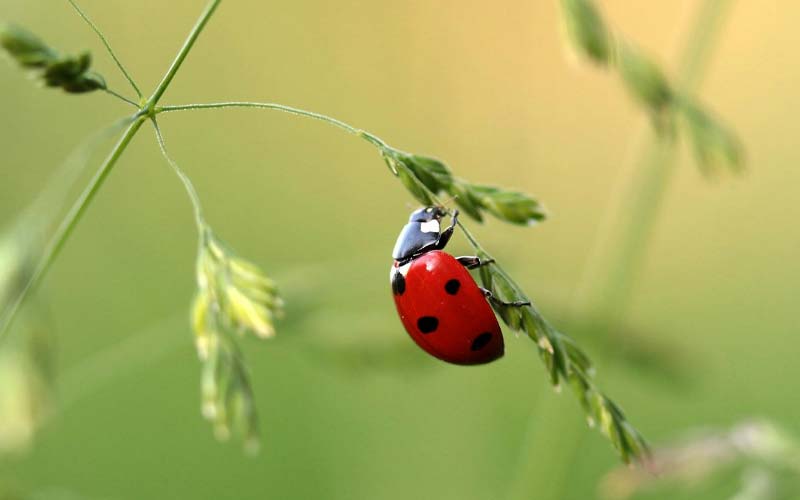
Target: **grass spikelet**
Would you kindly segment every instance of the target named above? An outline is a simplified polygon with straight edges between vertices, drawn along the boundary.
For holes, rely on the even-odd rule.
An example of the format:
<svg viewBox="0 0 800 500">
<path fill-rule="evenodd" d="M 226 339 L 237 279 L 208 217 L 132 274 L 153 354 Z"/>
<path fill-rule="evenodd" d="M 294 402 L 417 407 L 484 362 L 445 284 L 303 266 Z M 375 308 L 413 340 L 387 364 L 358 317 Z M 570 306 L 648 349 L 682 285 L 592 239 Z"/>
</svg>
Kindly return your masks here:
<svg viewBox="0 0 800 500">
<path fill-rule="evenodd" d="M 197 263 L 197 290 L 192 309 L 192 322 L 198 356 L 201 362 L 201 395 L 203 416 L 213 424 L 215 436 L 224 441 L 234 434 L 240 436 L 249 452 L 258 449 L 258 419 L 248 370 L 235 338 L 249 333 L 257 338 L 269 338 L 275 335 L 274 320 L 282 314 L 283 302 L 273 281 L 264 275 L 258 267 L 236 255 L 206 227 L 203 229 Z"/>
<path fill-rule="evenodd" d="M 44 85 L 48 87 L 58 87 L 69 93 L 83 93 L 107 89 L 106 83 L 102 76 L 90 70 L 92 60 L 89 52 L 83 52 L 77 56 L 62 55 L 56 50 L 50 47 L 38 37 L 24 28 L 14 25 L 2 25 L 0 29 L 0 45 L 12 59 L 16 61 L 21 67 L 35 71 Z"/>
<path fill-rule="evenodd" d="M 674 124 L 680 120 L 686 124 L 685 130 L 692 145 L 699 168 L 706 174 L 719 167 L 726 167 L 736 172 L 742 169 L 741 143 L 733 133 L 700 105 L 694 97 L 682 93 L 678 85 L 669 79 L 659 65 L 632 42 L 609 31 L 600 11 L 592 0 L 561 0 L 562 12 L 569 43 L 582 56 L 617 72 L 630 94 L 648 111 L 654 127 L 663 139 L 671 138 L 675 130 Z"/>
</svg>

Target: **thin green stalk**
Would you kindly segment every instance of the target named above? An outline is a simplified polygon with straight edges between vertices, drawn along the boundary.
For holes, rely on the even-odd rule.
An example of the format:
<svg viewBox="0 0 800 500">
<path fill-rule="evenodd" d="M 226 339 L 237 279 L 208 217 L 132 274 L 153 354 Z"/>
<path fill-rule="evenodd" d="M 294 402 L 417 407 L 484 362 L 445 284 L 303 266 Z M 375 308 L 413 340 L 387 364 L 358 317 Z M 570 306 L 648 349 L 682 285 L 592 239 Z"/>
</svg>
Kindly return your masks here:
<svg viewBox="0 0 800 500">
<path fill-rule="evenodd" d="M 518 500 L 540 499 L 544 500 L 565 498 L 561 481 L 566 470 L 572 463 L 574 450 L 585 433 L 577 431 L 581 429 L 572 418 L 564 418 L 570 411 L 570 402 L 562 398 L 556 398 L 550 391 L 543 388 L 533 404 L 528 422 L 519 440 L 519 450 L 512 467 L 508 489 L 504 498 Z"/>
<path fill-rule="evenodd" d="M 156 109 L 156 113 L 209 109 L 232 108 L 256 108 L 272 110 L 310 118 L 328 123 L 366 140 L 375 146 L 384 149 L 392 149 L 382 140 L 376 136 L 370 133 L 352 126 L 340 120 L 318 113 L 288 106 L 274 103 L 231 101 L 233 102 L 226 102 L 163 106 Z"/>
<path fill-rule="evenodd" d="M 645 258 L 656 220 L 672 178 L 677 151 L 674 145 L 652 136 L 648 140 L 636 164 L 624 208 L 620 214 L 621 221 L 617 237 L 602 240 L 610 245 L 613 253 L 605 270 L 605 274 L 599 283 L 596 299 L 588 304 L 592 312 L 591 317 L 599 320 L 604 323 L 603 327 L 610 332 L 616 329 L 629 302 L 633 288 Z"/>
<path fill-rule="evenodd" d="M 732 6 L 734 0 L 718 0 L 714 1 L 705 1 L 699 8 L 694 29 L 687 39 L 683 55 L 678 63 L 677 74 L 677 83 L 680 89 L 690 91 L 698 88 L 708 68 L 708 61 L 715 46 L 716 39 L 724 23 L 725 17 Z"/>
<path fill-rule="evenodd" d="M 103 163 L 60 224 L 29 279 L 17 297 L 0 325 L 0 341 L 4 338 L 20 306 L 46 273 L 61 250 L 110 172 L 144 121 L 144 117 L 138 117 L 128 128 L 107 158 Z"/>
<path fill-rule="evenodd" d="M 206 225 L 203 215 L 201 202 L 194 186 L 187 174 L 182 170 L 175 160 L 169 155 L 161 130 L 154 116 L 151 119 L 159 146 L 162 155 L 172 168 L 183 184 L 192 204 L 194 212 L 196 224 L 200 233 L 202 234 Z"/>
<path fill-rule="evenodd" d="M 613 330 L 623 315 L 645 258 L 662 203 L 671 184 L 677 152 L 673 142 L 666 141 L 651 131 L 634 162 L 634 176 L 623 198 L 623 203 L 617 213 L 620 218 L 615 231 L 612 226 L 606 226 L 611 234 L 601 233 L 596 240 L 599 245 L 607 245 L 607 266 L 599 265 L 596 268 L 607 270 L 589 291 L 590 295 L 586 305 L 594 312 L 593 316 L 606 320 L 609 330 Z M 680 91 L 687 94 L 695 93 L 705 73 L 712 48 L 719 34 L 723 19 L 733 0 L 705 0 L 699 7 L 678 65 L 677 82 Z"/>
<path fill-rule="evenodd" d="M 175 76 L 205 26 L 222 0 L 212 0 L 207 6 L 192 29 L 164 77 L 144 107 L 148 112 L 152 112 Z"/>
<path fill-rule="evenodd" d="M 475 250 L 484 254 L 488 256 L 489 254 L 483 248 L 477 240 L 467 228 L 458 220 L 457 225 L 461 228 L 464 235 Z"/>
<path fill-rule="evenodd" d="M 27 251 L 39 247 L 40 242 L 46 241 L 49 232 L 57 222 L 56 217 L 63 211 L 66 199 L 78 178 L 89 164 L 89 160 L 100 144 L 124 131 L 136 118 L 126 117 L 103 129 L 94 133 L 77 146 L 59 166 L 55 168 L 44 187 L 36 197 L 18 217 L 13 227 L 8 229 L 4 237 L 24 240 Z M 10 323 L 19 305 L 12 302 L 11 306 L 0 312 L 0 325 Z M 20 285 L 27 286 L 27 280 Z"/>
<path fill-rule="evenodd" d="M 74 0 L 67 0 L 78 14 L 91 28 L 98 36 L 117 66 L 123 74 L 130 84 L 140 99 L 143 97 L 139 88 L 120 60 L 116 55 L 106 37 L 77 4 Z"/>
<path fill-rule="evenodd" d="M 139 104 L 124 96 L 108 88 L 104 88 L 103 91 L 116 98 L 138 109 L 139 109 Z"/>
<path fill-rule="evenodd" d="M 89 164 L 89 160 L 101 143 L 105 142 L 123 132 L 135 119 L 134 117 L 125 117 L 91 135 L 75 148 L 60 165 L 56 167 L 44 187 L 28 207 L 22 217 L 28 220 L 40 218 L 49 211 L 53 213 L 45 219 L 45 226 L 50 226 L 55 222 L 54 218 L 63 208 L 70 190 Z"/>
</svg>

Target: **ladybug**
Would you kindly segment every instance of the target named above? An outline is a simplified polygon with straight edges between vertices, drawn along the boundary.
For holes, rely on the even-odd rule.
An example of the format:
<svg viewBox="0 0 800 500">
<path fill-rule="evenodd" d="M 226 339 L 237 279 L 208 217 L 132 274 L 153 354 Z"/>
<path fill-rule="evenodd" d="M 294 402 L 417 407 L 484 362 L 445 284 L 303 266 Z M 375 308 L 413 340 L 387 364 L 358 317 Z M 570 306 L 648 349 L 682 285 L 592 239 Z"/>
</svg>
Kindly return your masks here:
<svg viewBox="0 0 800 500">
<path fill-rule="evenodd" d="M 447 211 L 441 207 L 429 206 L 414 211 L 400 233 L 392 254 L 394 262 L 390 272 L 390 281 L 396 307 L 403 325 L 416 344 L 432 356 L 447 362 L 460 365 L 473 365 L 489 363 L 504 356 L 504 343 L 500 327 L 487 299 L 509 306 L 520 306 L 530 304 L 526 302 L 505 303 L 493 297 L 490 291 L 478 286 L 468 271 L 493 262 L 472 256 L 455 257 L 443 251 L 453 233 L 457 223 L 458 211 L 454 210 L 450 226 L 442 232 L 440 224 Z"/>
</svg>

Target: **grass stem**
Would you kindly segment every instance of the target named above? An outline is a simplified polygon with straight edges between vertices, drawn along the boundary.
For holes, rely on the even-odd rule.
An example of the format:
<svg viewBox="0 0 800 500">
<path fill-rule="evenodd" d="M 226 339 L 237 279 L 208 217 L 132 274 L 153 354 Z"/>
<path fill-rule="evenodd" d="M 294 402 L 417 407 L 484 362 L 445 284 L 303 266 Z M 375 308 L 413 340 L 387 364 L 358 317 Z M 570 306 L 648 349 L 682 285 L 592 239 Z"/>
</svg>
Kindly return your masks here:
<svg viewBox="0 0 800 500">
<path fill-rule="evenodd" d="M 131 123 L 123 135 L 64 218 L 54 234 L 28 280 L 15 299 L 8 312 L 0 324 L 0 342 L 5 337 L 20 306 L 46 273 L 70 236 L 112 169 L 143 123 L 145 117 L 140 117 Z"/>
<path fill-rule="evenodd" d="M 385 142 L 376 136 L 370 133 L 352 126 L 340 120 L 318 113 L 275 103 L 236 101 L 225 102 L 163 106 L 156 109 L 156 114 L 170 112 L 194 110 L 230 108 L 256 108 L 273 110 L 314 119 L 333 125 L 350 133 L 366 140 L 375 146 L 384 149 L 391 149 Z"/>
<path fill-rule="evenodd" d="M 149 112 L 152 112 L 177 73 L 185 59 L 191 50 L 198 37 L 222 0 L 212 0 L 202 13 L 187 37 L 183 45 L 174 59 L 171 65 L 147 103 L 143 108 Z"/>
<path fill-rule="evenodd" d="M 676 142 L 658 136 L 647 124 L 647 134 L 632 162 L 633 176 L 626 189 L 610 223 L 603 224 L 595 240 L 594 251 L 586 265 L 586 273 L 601 270 L 599 275 L 587 276 L 577 310 L 583 312 L 590 311 L 592 317 L 604 322 L 607 331 L 614 331 L 623 317 L 646 256 L 661 207 L 670 186 L 677 157 Z M 678 63 L 676 78 L 679 92 L 690 94 L 695 93 L 704 76 L 708 61 L 720 31 L 724 17 L 733 0 L 703 0 L 698 7 Z"/>
<path fill-rule="evenodd" d="M 85 21 L 98 36 L 117 66 L 134 90 L 139 98 L 142 98 L 142 93 L 132 77 L 115 53 L 107 39 L 97 26 L 94 23 L 83 11 L 74 0 L 67 0 L 80 17 Z M 139 106 L 134 103 L 134 105 Z"/>
<path fill-rule="evenodd" d="M 138 109 L 139 109 L 139 104 L 128 98 L 108 88 L 104 88 L 103 91 L 112 96 Z"/>
<path fill-rule="evenodd" d="M 169 154 L 167 150 L 163 135 L 156 119 L 152 117 L 151 121 L 153 125 L 160 150 L 165 159 L 172 168 L 183 184 L 192 204 L 198 230 L 202 233 L 206 224 L 202 212 L 202 206 L 199 197 L 193 184 L 188 176 L 180 167 L 177 163 Z"/>
</svg>

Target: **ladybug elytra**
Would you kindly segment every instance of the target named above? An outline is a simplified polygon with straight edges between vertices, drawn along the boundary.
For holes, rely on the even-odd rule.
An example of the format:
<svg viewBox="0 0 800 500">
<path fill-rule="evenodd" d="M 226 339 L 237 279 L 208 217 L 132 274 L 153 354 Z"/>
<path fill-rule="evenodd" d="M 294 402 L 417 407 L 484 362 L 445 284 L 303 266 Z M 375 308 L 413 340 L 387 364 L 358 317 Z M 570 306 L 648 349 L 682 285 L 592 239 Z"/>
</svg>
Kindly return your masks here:
<svg viewBox="0 0 800 500">
<path fill-rule="evenodd" d="M 454 231 L 457 222 L 458 210 L 454 211 L 451 224 L 442 232 L 440 222 L 447 212 L 439 207 L 424 207 L 413 212 L 400 234 L 393 251 L 394 262 L 390 274 L 391 285 L 396 306 L 402 323 L 413 340 L 426 352 L 446 362 L 461 365 L 486 364 L 504 355 L 504 342 L 499 324 L 487 300 L 496 300 L 489 291 L 478 286 L 468 271 L 493 262 L 472 256 L 455 257 L 443 251 Z M 506 305 L 519 306 L 527 303 L 502 303 Z"/>
</svg>

